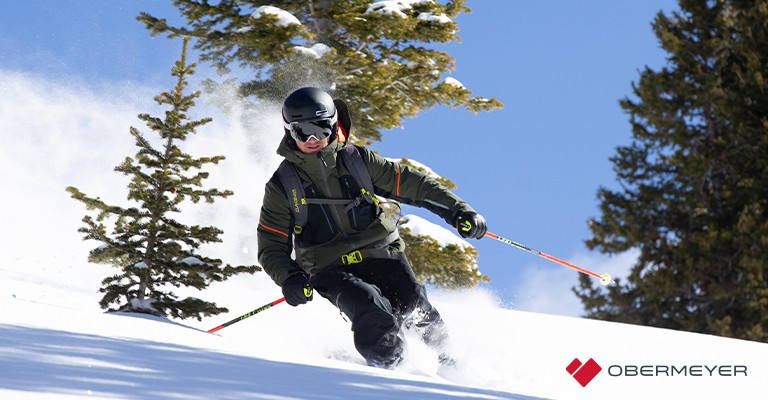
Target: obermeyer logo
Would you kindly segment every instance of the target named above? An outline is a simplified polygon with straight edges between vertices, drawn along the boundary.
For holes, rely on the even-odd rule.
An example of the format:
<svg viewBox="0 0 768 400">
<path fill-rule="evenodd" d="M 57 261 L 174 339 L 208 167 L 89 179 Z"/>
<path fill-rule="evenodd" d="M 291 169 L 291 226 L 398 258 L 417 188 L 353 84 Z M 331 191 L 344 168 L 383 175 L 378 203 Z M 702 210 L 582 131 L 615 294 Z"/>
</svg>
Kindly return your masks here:
<svg viewBox="0 0 768 400">
<path fill-rule="evenodd" d="M 574 358 L 572 362 L 566 367 L 566 371 L 583 387 L 586 387 L 602 369 L 591 357 L 584 365 L 578 358 Z"/>
<path fill-rule="evenodd" d="M 662 376 L 667 377 L 683 376 L 690 377 L 712 377 L 716 376 L 727 377 L 748 376 L 747 365 L 714 365 L 696 364 L 694 365 L 610 365 L 607 370 L 610 377 L 658 377 Z M 591 358 L 584 364 L 577 358 L 573 358 L 575 359 L 566 367 L 566 371 L 580 384 L 585 387 L 602 371 L 602 367 Z"/>
</svg>

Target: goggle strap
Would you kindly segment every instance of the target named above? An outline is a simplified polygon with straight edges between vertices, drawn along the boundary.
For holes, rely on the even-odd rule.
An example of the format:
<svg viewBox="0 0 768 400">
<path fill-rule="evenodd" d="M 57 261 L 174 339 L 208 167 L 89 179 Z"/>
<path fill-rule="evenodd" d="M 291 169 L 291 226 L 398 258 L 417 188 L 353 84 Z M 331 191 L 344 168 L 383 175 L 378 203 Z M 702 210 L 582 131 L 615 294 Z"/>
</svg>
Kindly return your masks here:
<svg viewBox="0 0 768 400">
<path fill-rule="evenodd" d="M 329 118 L 331 125 L 332 125 L 336 124 L 338 119 L 337 116 L 337 112 L 333 112 L 335 113 Z M 283 119 L 283 125 L 286 130 L 290 131 L 292 130 L 291 123 L 286 121 L 284 117 Z M 312 121 L 307 121 L 310 122 Z"/>
</svg>

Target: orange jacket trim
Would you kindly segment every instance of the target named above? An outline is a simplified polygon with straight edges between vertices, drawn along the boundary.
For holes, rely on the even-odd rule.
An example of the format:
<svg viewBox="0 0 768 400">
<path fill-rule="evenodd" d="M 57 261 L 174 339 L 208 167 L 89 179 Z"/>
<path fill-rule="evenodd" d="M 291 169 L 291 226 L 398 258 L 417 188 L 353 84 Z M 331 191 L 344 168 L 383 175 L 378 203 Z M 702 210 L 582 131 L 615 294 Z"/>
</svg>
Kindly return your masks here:
<svg viewBox="0 0 768 400">
<path fill-rule="evenodd" d="M 400 190 L 401 172 L 401 168 L 399 162 L 397 165 L 397 178 L 396 195 L 399 196 L 400 196 Z"/>
<path fill-rule="evenodd" d="M 265 229 L 278 234 L 282 235 L 286 237 L 288 237 L 290 236 L 286 233 L 277 229 L 267 226 L 262 223 L 258 224 Z"/>
</svg>

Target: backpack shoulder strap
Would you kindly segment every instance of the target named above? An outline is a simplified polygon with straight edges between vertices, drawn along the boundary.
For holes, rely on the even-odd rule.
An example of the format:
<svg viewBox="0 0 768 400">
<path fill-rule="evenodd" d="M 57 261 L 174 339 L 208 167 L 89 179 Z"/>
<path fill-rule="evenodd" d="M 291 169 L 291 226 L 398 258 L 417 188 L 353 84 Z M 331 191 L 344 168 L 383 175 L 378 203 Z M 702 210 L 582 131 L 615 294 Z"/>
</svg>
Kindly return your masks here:
<svg viewBox="0 0 768 400">
<path fill-rule="evenodd" d="M 358 148 L 352 145 L 346 145 L 341 151 L 342 159 L 355 180 L 361 188 L 361 192 L 356 199 L 354 203 L 350 203 L 344 210 L 348 210 L 352 207 L 359 205 L 363 201 L 374 204 L 380 213 L 381 210 L 379 200 L 374 193 L 374 189 L 370 173 L 367 168 Z"/>
<path fill-rule="evenodd" d="M 308 210 L 305 193 L 301 180 L 294 166 L 286 160 L 283 160 L 279 166 L 277 172 L 280 180 L 283 187 L 292 213 L 294 217 L 294 233 L 298 235 L 307 221 L 307 212 Z"/>
<path fill-rule="evenodd" d="M 344 162 L 348 169 L 360 186 L 372 194 L 374 189 L 370 174 L 363 160 L 358 148 L 352 145 L 347 145 L 340 151 Z"/>
</svg>

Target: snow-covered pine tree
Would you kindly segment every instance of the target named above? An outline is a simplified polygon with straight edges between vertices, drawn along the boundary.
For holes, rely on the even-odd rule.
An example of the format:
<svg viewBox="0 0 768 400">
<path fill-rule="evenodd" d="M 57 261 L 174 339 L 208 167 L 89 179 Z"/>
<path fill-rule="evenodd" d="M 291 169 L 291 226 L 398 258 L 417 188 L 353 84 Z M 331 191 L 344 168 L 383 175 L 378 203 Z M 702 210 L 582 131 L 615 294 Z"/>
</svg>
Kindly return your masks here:
<svg viewBox="0 0 768 400">
<path fill-rule="evenodd" d="M 135 127 L 129 128 L 138 148 L 135 158 L 128 157 L 114 170 L 130 177 L 127 198 L 139 206 L 125 207 L 107 204 L 98 197 L 90 197 L 74 187 L 66 188 L 72 197 L 84 203 L 88 210 L 96 210 L 95 217 L 87 214 L 82 221 L 87 225 L 78 230 L 85 234 L 84 239 L 103 242 L 90 252 L 88 259 L 92 263 L 110 264 L 118 268 L 120 273 L 103 279 L 101 307 L 113 311 L 137 312 L 184 319 L 213 315 L 228 311 L 214 303 L 191 297 L 179 299 L 171 288 L 190 287 L 200 290 L 207 288 L 210 283 L 223 281 L 235 274 L 257 272 L 261 267 L 221 265 L 223 261 L 201 255 L 199 249 L 202 244 L 220 242 L 221 230 L 213 226 L 186 225 L 176 220 L 173 215 L 180 212 L 179 205 L 187 200 L 197 204 L 201 199 L 208 203 L 233 195 L 232 191 L 213 188 L 204 189 L 202 183 L 210 174 L 202 170 L 205 165 L 219 163 L 225 156 L 195 157 L 182 151 L 181 146 L 190 134 L 196 134 L 196 129 L 212 119 L 189 120 L 188 113 L 201 93 L 184 94 L 188 84 L 187 77 L 194 73 L 195 64 L 186 64 L 187 39 L 185 37 L 181 57 L 172 69 L 172 76 L 177 79 L 175 89 L 154 97 L 157 104 L 171 106 L 163 118 L 142 114 L 138 116 L 160 139 L 162 147 L 157 149 Z M 105 222 L 114 222 L 109 232 Z"/>
<path fill-rule="evenodd" d="M 452 18 L 471 10 L 463 4 L 467 0 L 390 2 L 366 0 L 284 0 L 265 2 L 224 0 L 213 3 L 190 0 L 174 0 L 173 3 L 187 22 L 185 26 L 171 26 L 166 19 L 143 13 L 137 18 L 155 35 L 165 33 L 193 37 L 204 61 L 208 61 L 225 70 L 234 68 L 248 71 L 248 81 L 242 83 L 241 91 L 244 95 L 279 102 L 294 90 L 304 86 L 316 86 L 347 102 L 356 128 L 353 140 L 365 145 L 382 138 L 379 132 L 401 126 L 402 121 L 436 105 L 463 106 L 473 113 L 501 108 L 502 104 L 497 99 L 476 96 L 455 78 L 448 76 L 455 68 L 455 60 L 448 53 L 436 50 L 433 44 L 459 41 L 457 24 Z"/>
</svg>

